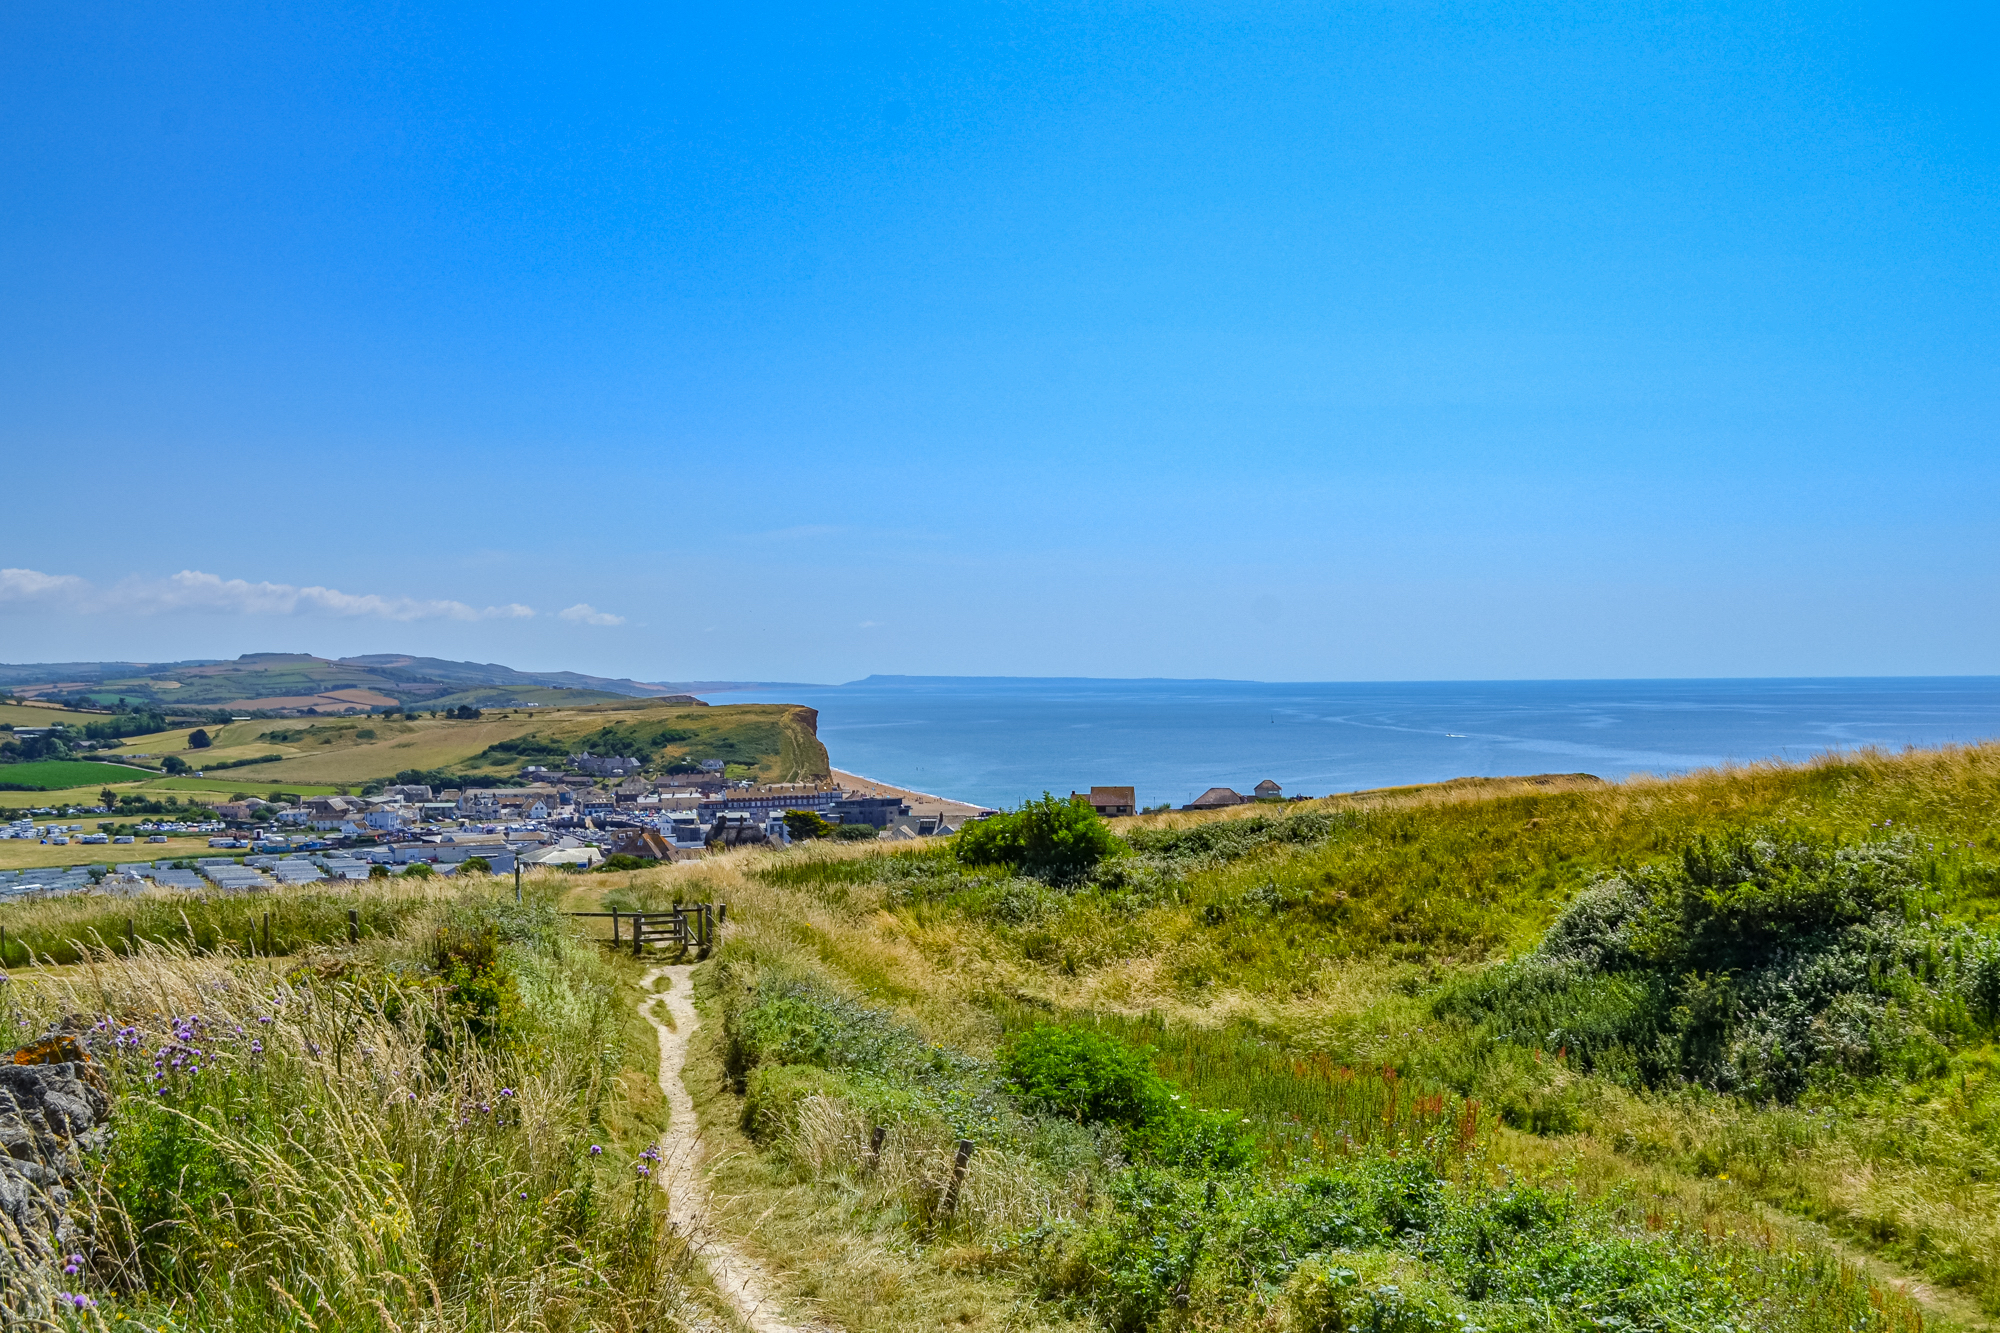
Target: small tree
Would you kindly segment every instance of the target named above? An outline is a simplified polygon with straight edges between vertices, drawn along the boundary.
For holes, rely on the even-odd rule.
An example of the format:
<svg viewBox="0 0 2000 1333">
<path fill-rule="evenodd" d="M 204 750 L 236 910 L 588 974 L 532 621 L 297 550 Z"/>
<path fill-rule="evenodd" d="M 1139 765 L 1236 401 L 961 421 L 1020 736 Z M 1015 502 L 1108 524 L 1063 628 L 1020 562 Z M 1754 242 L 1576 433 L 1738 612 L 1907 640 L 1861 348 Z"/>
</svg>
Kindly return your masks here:
<svg viewBox="0 0 2000 1333">
<path fill-rule="evenodd" d="M 489 875 L 493 873 L 492 865 L 488 859 L 482 856 L 474 856 L 466 859 L 461 866 L 461 873 L 476 873 Z"/>
<path fill-rule="evenodd" d="M 213 743 L 211 738 L 205 729 L 197 728 L 189 734 L 187 741 L 187 749 L 200 749 L 209 748 Z"/>
<path fill-rule="evenodd" d="M 100 803 L 108 808 L 115 808 L 118 803 L 118 795 L 111 789 L 107 787 L 100 790 Z"/>
<path fill-rule="evenodd" d="M 1088 874 L 1103 858 L 1117 854 L 1123 845 L 1084 799 L 1059 800 L 1047 792 L 1038 800 L 1024 803 L 1018 810 L 966 824 L 953 839 L 953 854 L 961 863 L 971 865 L 1002 865 L 1051 882 L 1072 882 Z"/>
<path fill-rule="evenodd" d="M 828 837 L 836 828 L 816 812 L 804 810 L 787 810 L 783 816 L 783 821 L 791 838 L 795 841 Z"/>
<path fill-rule="evenodd" d="M 162 761 L 162 768 L 164 772 L 171 776 L 183 774 L 189 771 L 190 766 L 183 760 L 177 756 L 169 755 Z"/>
</svg>

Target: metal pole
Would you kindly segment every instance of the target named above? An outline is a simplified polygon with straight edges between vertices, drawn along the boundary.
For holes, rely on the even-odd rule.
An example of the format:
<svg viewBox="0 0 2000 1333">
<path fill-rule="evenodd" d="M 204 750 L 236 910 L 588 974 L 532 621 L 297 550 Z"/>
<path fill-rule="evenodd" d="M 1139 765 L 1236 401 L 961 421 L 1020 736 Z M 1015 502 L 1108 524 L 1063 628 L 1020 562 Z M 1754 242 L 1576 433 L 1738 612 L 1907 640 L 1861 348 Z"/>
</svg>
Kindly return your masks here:
<svg viewBox="0 0 2000 1333">
<path fill-rule="evenodd" d="M 517 905 L 522 901 L 522 871 L 518 856 L 514 866 L 514 873 Z"/>
</svg>

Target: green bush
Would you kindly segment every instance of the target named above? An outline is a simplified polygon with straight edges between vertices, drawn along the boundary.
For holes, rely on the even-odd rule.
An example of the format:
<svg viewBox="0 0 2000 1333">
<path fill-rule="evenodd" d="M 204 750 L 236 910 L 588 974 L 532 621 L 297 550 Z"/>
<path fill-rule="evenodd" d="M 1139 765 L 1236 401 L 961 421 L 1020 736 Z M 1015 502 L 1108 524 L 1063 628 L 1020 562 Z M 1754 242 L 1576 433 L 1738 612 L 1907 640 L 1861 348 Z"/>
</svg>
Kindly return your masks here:
<svg viewBox="0 0 2000 1333">
<path fill-rule="evenodd" d="M 831 824 L 816 812 L 803 810 L 787 810 L 782 817 L 791 838 L 795 841 L 829 837 L 838 826 Z"/>
<path fill-rule="evenodd" d="M 602 861 L 595 869 L 595 873 L 604 873 L 618 871 L 633 871 L 651 868 L 658 864 L 653 860 L 625 853 L 615 853 Z"/>
<path fill-rule="evenodd" d="M 869 824 L 843 824 L 829 826 L 830 831 L 828 835 L 832 840 L 844 842 L 869 841 L 877 838 L 880 830 Z"/>
<path fill-rule="evenodd" d="M 1043 1025 L 1013 1036 L 1002 1049 L 1001 1066 L 1014 1093 L 1035 1108 L 1081 1122 L 1098 1121 L 1136 1129 L 1172 1112 L 1174 1093 L 1153 1070 L 1144 1052 L 1084 1028 Z"/>
<path fill-rule="evenodd" d="M 972 866 L 1006 866 L 1038 878 L 1065 883 L 1083 879 L 1104 859 L 1117 854 L 1124 846 L 1083 799 L 1060 800 L 1045 792 L 1039 800 L 1025 802 L 1019 810 L 968 823 L 952 839 L 953 852 L 960 863 Z"/>
<path fill-rule="evenodd" d="M 436 976 L 451 992 L 450 1008 L 454 1017 L 463 1021 L 475 1036 L 485 1039 L 506 1038 L 516 1023 L 522 1007 L 514 978 L 502 960 L 500 931 L 496 922 L 456 921 L 439 928 L 433 942 L 431 965 Z"/>
<path fill-rule="evenodd" d="M 1197 1110 L 1152 1069 L 1147 1048 L 1135 1048 L 1086 1028 L 1040 1025 L 1009 1038 L 999 1059 L 1010 1090 L 1032 1109 L 1083 1123 L 1109 1124 L 1124 1131 L 1129 1148 L 1149 1160 L 1187 1170 L 1233 1170 L 1249 1162 L 1253 1149 L 1232 1115 Z"/>
<path fill-rule="evenodd" d="M 1693 842 L 1677 860 L 1611 876 L 1575 897 L 1529 956 L 1440 996 L 1438 1012 L 1472 1017 L 1498 1039 L 1571 1056 L 1584 1068 L 1649 1085 L 1687 1081 L 1764 1100 L 1792 1101 L 1812 1085 L 1894 1071 L 1910 1076 L 1938 1071 L 1953 1037 L 1990 1029 L 2000 1005 L 2000 939 L 1969 927 L 1944 928 L 1930 902 L 1923 861 L 1908 838 L 1841 847 L 1755 834 Z"/>
</svg>

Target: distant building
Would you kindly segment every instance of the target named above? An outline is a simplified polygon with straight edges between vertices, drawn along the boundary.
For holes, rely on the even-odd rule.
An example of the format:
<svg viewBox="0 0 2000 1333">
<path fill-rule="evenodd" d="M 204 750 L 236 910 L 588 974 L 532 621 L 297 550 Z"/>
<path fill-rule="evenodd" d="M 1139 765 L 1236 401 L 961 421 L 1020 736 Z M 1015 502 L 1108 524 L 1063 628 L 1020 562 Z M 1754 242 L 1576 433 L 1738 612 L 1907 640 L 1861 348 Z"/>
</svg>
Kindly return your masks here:
<svg viewBox="0 0 2000 1333">
<path fill-rule="evenodd" d="M 946 821 L 946 817 L 940 813 L 901 815 L 888 826 L 887 833 L 891 839 L 903 840 L 936 836 L 947 836 L 955 831 Z"/>
<path fill-rule="evenodd" d="M 859 796 L 843 798 L 829 803 L 825 815 L 835 822 L 843 824 L 869 824 L 879 829 L 886 828 L 897 819 L 910 813 L 909 807 L 898 797 Z"/>
<path fill-rule="evenodd" d="M 627 855 L 655 861 L 668 861 L 674 859 L 674 846 L 671 840 L 652 827 L 628 830 L 613 842 L 610 850 L 612 855 Z"/>
<path fill-rule="evenodd" d="M 1249 799 L 1226 787 L 1216 787 L 1209 789 L 1193 801 L 1181 808 L 1185 810 L 1203 810 L 1229 807 L 1244 803 Z"/>
<path fill-rule="evenodd" d="M 1093 786 L 1086 797 L 1072 790 L 1071 799 L 1085 799 L 1098 815 L 1105 817 L 1129 816 L 1136 813 L 1135 792 L 1134 787 L 1107 787 Z"/>
<path fill-rule="evenodd" d="M 544 787 L 467 789 L 456 804 L 458 813 L 477 819 L 544 819 L 553 815 L 560 805 L 556 790 Z"/>
<path fill-rule="evenodd" d="M 1272 780 L 1266 779 L 1257 784 L 1253 791 L 1255 798 L 1261 800 L 1275 800 L 1282 799 L 1282 787 Z"/>
<path fill-rule="evenodd" d="M 708 828 L 707 841 L 710 847 L 727 847 L 768 844 L 771 840 L 770 825 L 775 822 L 782 829 L 782 819 L 775 821 L 752 812 L 725 812 Z"/>
</svg>

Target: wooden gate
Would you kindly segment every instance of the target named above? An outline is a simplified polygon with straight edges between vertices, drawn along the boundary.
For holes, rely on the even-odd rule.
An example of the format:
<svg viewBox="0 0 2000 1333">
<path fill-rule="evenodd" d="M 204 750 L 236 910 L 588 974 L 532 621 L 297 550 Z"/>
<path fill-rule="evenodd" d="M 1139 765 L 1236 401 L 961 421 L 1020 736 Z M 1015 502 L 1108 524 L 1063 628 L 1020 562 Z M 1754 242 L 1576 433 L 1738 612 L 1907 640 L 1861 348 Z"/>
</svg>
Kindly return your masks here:
<svg viewBox="0 0 2000 1333">
<path fill-rule="evenodd" d="M 672 948 L 684 953 L 690 950 L 705 958 L 713 948 L 720 927 L 726 920 L 726 904 L 681 904 L 665 911 L 573 913 L 568 915 L 581 918 L 610 918 L 613 947 L 624 948 L 628 941 L 634 958 L 642 957 L 648 946 Z"/>
</svg>

